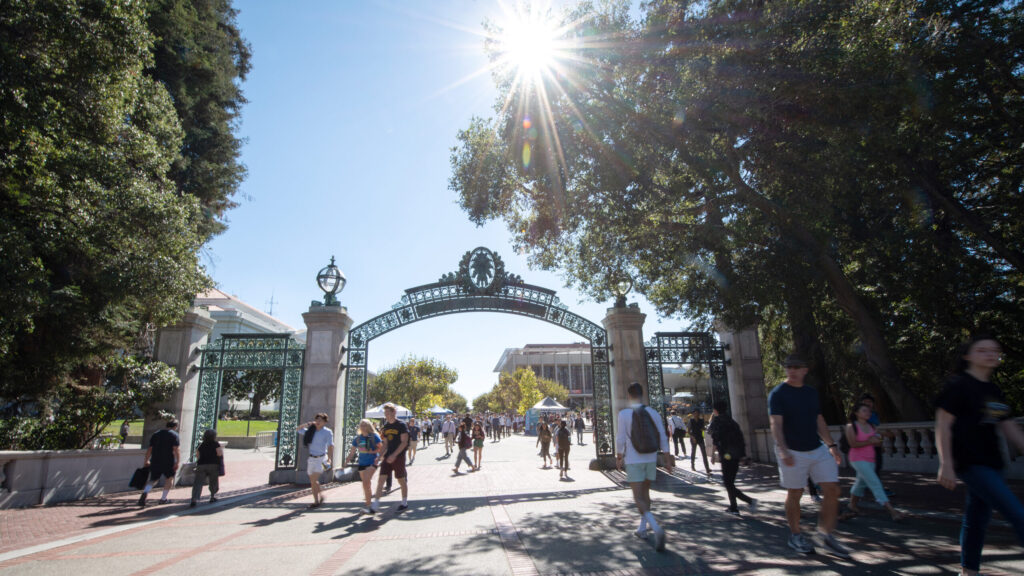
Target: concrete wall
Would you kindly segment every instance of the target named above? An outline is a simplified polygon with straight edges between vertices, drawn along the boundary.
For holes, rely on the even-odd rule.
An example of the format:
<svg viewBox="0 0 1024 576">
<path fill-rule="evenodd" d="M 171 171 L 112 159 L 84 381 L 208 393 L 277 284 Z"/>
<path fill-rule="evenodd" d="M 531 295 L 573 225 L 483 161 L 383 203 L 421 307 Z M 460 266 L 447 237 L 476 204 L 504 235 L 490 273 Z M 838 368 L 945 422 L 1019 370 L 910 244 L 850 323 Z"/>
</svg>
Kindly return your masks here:
<svg viewBox="0 0 1024 576">
<path fill-rule="evenodd" d="M 119 450 L 18 451 L 0 451 L 0 509 L 79 500 L 104 494 L 131 490 L 129 482 L 134 471 L 144 464 L 145 449 L 123 449 Z"/>
</svg>

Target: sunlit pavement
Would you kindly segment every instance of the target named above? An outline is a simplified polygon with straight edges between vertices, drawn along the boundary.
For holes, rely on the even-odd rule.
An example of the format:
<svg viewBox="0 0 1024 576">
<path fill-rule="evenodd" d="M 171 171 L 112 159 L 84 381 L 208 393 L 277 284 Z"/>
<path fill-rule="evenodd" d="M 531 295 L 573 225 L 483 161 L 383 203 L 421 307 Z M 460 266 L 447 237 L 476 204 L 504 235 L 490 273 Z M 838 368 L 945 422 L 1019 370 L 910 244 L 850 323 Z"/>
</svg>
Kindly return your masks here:
<svg viewBox="0 0 1024 576">
<path fill-rule="evenodd" d="M 958 558 L 958 515 L 962 494 L 935 491 L 929 478 L 893 474 L 885 477 L 897 503 L 913 516 L 895 525 L 878 509 L 840 524 L 839 536 L 854 552 L 851 561 L 820 554 L 802 557 L 787 547 L 781 492 L 770 467 L 744 468 L 739 483 L 763 503 L 757 513 L 735 517 L 725 514 L 724 488 L 689 471 L 689 460 L 672 476 L 661 473 L 653 494 L 655 512 L 668 534 L 667 550 L 661 554 L 631 535 L 638 519 L 620 474 L 588 471 L 587 465 L 595 453 L 589 445 L 572 447 L 570 481 L 559 481 L 557 470 L 541 470 L 534 439 L 518 436 L 485 445 L 482 471 L 455 476 L 451 470 L 454 458 L 444 458 L 443 444 L 422 449 L 410 469 L 410 509 L 398 512 L 398 488 L 382 499 L 382 514 L 361 516 L 362 490 L 358 484 L 330 485 L 323 507 L 311 511 L 309 489 L 265 486 L 266 455 L 239 452 L 230 456 L 224 500 L 188 509 L 188 488 L 172 490 L 170 505 L 134 508 L 137 492 L 70 505 L 0 512 L 0 574 L 74 574 L 78 576 L 117 574 L 550 574 L 573 573 L 632 574 L 954 574 Z M 1024 574 L 1024 553 L 1001 522 L 989 531 L 983 569 L 989 574 Z M 812 531 L 816 505 L 806 498 L 804 527 Z M 15 527 L 33 527 L 30 538 Z"/>
</svg>

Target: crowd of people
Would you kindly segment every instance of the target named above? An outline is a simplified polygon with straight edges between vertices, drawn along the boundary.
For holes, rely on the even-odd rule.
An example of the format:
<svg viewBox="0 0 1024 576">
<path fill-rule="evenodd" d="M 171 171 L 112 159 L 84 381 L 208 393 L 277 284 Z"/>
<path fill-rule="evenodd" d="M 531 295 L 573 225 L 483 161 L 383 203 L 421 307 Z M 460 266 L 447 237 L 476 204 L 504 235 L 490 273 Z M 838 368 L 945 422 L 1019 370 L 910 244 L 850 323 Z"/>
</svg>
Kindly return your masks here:
<svg viewBox="0 0 1024 576">
<path fill-rule="evenodd" d="M 883 435 L 872 395 L 864 393 L 853 406 L 839 440 L 833 436 L 819 409 L 818 391 L 804 382 L 810 366 L 801 356 L 792 353 L 782 363 L 787 378 L 768 394 L 768 408 L 780 485 L 786 492 L 784 510 L 789 532 L 787 545 L 800 553 L 814 553 L 817 545 L 832 555 L 850 559 L 851 550 L 834 535 L 840 508 L 839 468 L 845 454 L 856 475 L 847 506 L 848 514 L 858 514 L 867 490 L 897 523 L 904 515 L 894 507 L 880 477 Z M 973 576 L 979 570 L 985 533 L 993 510 L 999 510 L 1024 545 L 1024 506 L 1005 482 L 1000 437 L 1024 453 L 1024 432 L 1014 420 L 1003 393 L 991 379 L 1003 355 L 999 341 L 981 335 L 964 344 L 958 351 L 956 369 L 936 400 L 935 436 L 939 462 L 938 483 L 951 491 L 961 481 L 968 489 L 960 538 L 962 575 Z M 748 460 L 744 435 L 723 401 L 714 404 L 709 424 L 698 411 L 685 419 L 674 410 L 665 418 L 643 403 L 644 389 L 638 382 L 627 387 L 631 406 L 618 412 L 615 444 L 616 466 L 625 472 L 640 517 L 635 536 L 651 540 L 658 551 L 665 549 L 665 533 L 653 514 L 650 488 L 660 464 L 671 473 L 678 455 L 686 456 L 685 437 L 690 437 L 690 469 L 696 472 L 696 452 L 700 450 L 706 475 L 712 475 L 705 446 L 705 432 L 710 440 L 712 462 L 719 461 L 730 514 L 740 515 L 739 500 L 756 512 L 758 502 L 735 485 L 739 467 Z M 414 464 L 418 443 L 444 442 L 446 458 L 458 451 L 453 471 L 458 476 L 462 462 L 470 472 L 482 469 L 486 440 L 496 443 L 523 429 L 523 418 L 507 414 L 464 414 L 404 422 L 397 418 L 395 405 L 384 404 L 385 419 L 379 428 L 369 419 L 362 420 L 346 460 L 356 465 L 363 488 L 365 515 L 379 512 L 382 494 L 390 492 L 392 476 L 399 482 L 402 497 L 397 510 L 408 508 L 407 466 Z M 558 467 L 561 479 L 567 479 L 573 432 L 581 446 L 586 425 L 582 415 L 545 414 L 535 427 L 542 468 Z M 161 504 L 165 502 L 181 461 L 175 420 L 151 437 L 144 461 L 147 472 L 138 505 L 144 506 L 153 487 L 163 478 Z M 324 503 L 319 477 L 330 468 L 335 439 L 324 412 L 297 428 L 308 451 L 306 469 L 312 486 L 312 509 Z M 214 430 L 207 430 L 199 447 L 191 504 L 195 506 L 206 483 L 215 502 L 219 476 L 224 474 L 223 453 Z M 802 531 L 800 501 L 806 489 L 820 502 L 815 538 Z M 371 480 L 379 469 L 375 492 Z"/>
</svg>

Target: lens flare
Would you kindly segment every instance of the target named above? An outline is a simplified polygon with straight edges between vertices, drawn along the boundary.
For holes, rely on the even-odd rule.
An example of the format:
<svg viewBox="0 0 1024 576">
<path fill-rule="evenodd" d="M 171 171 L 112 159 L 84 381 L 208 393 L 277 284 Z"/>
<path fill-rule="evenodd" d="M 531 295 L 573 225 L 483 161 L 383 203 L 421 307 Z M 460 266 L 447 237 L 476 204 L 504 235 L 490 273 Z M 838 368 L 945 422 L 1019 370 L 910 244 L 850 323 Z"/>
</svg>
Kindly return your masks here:
<svg viewBox="0 0 1024 576">
<path fill-rule="evenodd" d="M 529 142 L 523 144 L 522 160 L 524 168 L 529 168 L 531 163 L 532 153 L 532 148 Z"/>
</svg>

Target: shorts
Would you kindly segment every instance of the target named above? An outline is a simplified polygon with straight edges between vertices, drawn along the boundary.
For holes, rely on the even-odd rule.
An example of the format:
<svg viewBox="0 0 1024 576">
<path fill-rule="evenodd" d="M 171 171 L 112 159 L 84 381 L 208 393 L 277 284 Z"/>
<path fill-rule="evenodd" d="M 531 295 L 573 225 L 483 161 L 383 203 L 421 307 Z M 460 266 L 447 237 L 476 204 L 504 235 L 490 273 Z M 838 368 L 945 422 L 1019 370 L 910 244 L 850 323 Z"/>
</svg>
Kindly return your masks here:
<svg viewBox="0 0 1024 576">
<path fill-rule="evenodd" d="M 151 482 L 158 481 L 162 475 L 163 476 L 169 479 L 174 479 L 175 473 L 173 466 L 169 467 L 159 467 L 151 465 L 150 468 L 150 474 L 149 478 Z"/>
<path fill-rule="evenodd" d="M 407 477 L 405 462 L 405 454 L 403 453 L 397 455 L 392 463 L 387 462 L 387 457 L 383 458 L 380 467 L 380 472 L 382 477 L 394 473 L 394 478 L 403 479 Z"/>
<path fill-rule="evenodd" d="M 628 482 L 633 483 L 643 482 L 644 480 L 655 481 L 657 473 L 657 462 L 650 462 L 648 463 L 624 464 Z"/>
<path fill-rule="evenodd" d="M 326 454 L 318 457 L 309 456 L 307 460 L 306 472 L 311 475 L 316 474 L 323 474 L 325 470 Z"/>
<path fill-rule="evenodd" d="M 475 439 L 473 442 L 473 447 L 476 448 L 482 448 L 484 445 L 484 441 L 479 439 Z"/>
<path fill-rule="evenodd" d="M 376 467 L 372 464 L 369 464 L 365 465 L 358 465 L 358 471 L 362 471 L 368 469 L 374 468 Z"/>
<path fill-rule="evenodd" d="M 410 440 L 409 443 L 409 447 L 414 448 L 416 448 L 418 443 L 418 440 Z"/>
<path fill-rule="evenodd" d="M 786 489 L 804 489 L 809 476 L 817 484 L 825 482 L 838 482 L 838 466 L 828 448 L 823 444 L 816 449 L 809 451 L 801 451 L 789 450 L 795 461 L 793 466 L 784 466 L 777 447 L 776 454 L 780 476 L 780 486 Z"/>
</svg>

